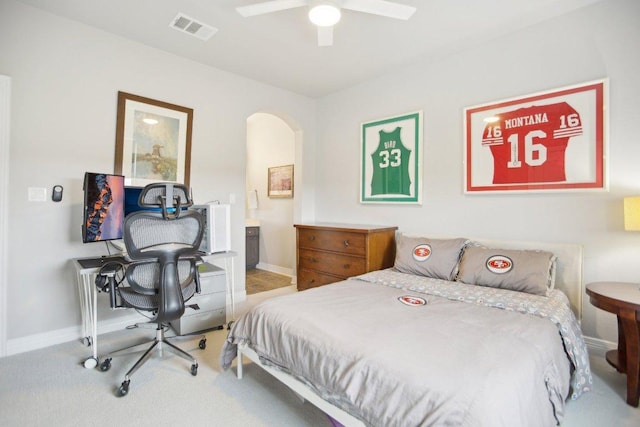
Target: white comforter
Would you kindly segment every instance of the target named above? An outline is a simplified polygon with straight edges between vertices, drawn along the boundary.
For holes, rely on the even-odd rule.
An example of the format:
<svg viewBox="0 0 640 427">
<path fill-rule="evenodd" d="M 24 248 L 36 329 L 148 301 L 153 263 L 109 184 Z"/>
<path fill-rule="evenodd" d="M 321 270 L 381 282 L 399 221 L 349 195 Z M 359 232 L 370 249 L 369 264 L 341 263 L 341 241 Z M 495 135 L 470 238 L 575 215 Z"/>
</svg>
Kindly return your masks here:
<svg viewBox="0 0 640 427">
<path fill-rule="evenodd" d="M 412 276 L 386 270 L 351 280 L 265 301 L 234 323 L 221 355 L 221 365 L 227 369 L 236 355 L 237 343 L 247 343 L 265 362 L 280 368 L 307 383 L 322 397 L 372 426 L 553 426 L 563 418 L 564 402 L 569 395 L 571 372 L 576 364 L 568 356 L 559 330 L 568 326 L 555 324 L 544 314 L 554 311 L 557 300 L 535 296 L 535 309 L 524 307 L 519 299 L 516 311 L 497 301 L 519 293 L 495 290 L 490 304 L 498 307 L 486 307 L 486 301 L 462 302 L 467 298 L 446 296 L 448 288 L 468 285 L 426 279 L 425 285 L 416 284 Z M 405 295 L 422 297 L 428 301 L 425 306 L 408 306 L 397 299 Z M 591 379 L 587 360 L 579 371 L 587 374 L 575 396 L 588 389 Z M 551 304 L 546 313 L 544 306 L 546 299 Z"/>
</svg>

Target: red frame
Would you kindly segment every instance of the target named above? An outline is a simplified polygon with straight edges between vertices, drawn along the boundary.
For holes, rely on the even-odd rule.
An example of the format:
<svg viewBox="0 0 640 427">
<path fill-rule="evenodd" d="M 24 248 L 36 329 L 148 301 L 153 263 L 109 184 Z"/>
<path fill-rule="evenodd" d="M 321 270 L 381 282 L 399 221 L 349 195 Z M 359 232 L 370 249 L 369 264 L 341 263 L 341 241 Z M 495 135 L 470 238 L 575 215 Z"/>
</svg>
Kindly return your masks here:
<svg viewBox="0 0 640 427">
<path fill-rule="evenodd" d="M 534 94 L 522 97 L 466 108 L 464 113 L 465 127 L 465 193 L 519 191 L 562 190 L 591 189 L 606 189 L 605 148 L 606 108 L 605 108 L 607 81 L 603 79 L 574 86 Z M 594 179 L 577 182 L 567 182 L 539 183 L 535 182 L 504 184 L 484 183 L 473 183 L 473 168 L 478 166 L 473 156 L 474 150 L 472 145 L 482 139 L 482 130 L 478 132 L 478 128 L 473 129 L 474 121 L 474 115 L 480 114 L 486 116 L 489 111 L 502 109 L 509 107 L 525 106 L 535 102 L 555 100 L 567 100 L 570 95 L 581 94 L 587 94 L 593 92 L 593 106 L 596 110 L 589 112 L 585 111 L 584 117 L 594 117 L 594 123 L 582 123 L 583 127 L 588 126 L 593 130 L 592 140 L 587 142 L 594 144 Z M 476 117 L 475 122 L 479 122 Z"/>
</svg>

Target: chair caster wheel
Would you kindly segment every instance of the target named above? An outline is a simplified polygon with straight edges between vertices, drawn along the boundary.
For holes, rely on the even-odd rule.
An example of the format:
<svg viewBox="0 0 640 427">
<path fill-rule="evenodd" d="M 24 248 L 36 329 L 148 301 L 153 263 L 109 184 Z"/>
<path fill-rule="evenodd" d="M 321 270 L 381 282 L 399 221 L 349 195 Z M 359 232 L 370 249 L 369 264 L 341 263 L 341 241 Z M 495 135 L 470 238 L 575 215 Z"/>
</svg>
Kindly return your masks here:
<svg viewBox="0 0 640 427">
<path fill-rule="evenodd" d="M 193 364 L 190 371 L 193 376 L 196 376 L 197 374 L 198 366 L 197 364 Z"/>
<path fill-rule="evenodd" d="M 118 389 L 116 394 L 118 398 L 119 397 L 123 397 L 127 395 L 129 390 L 129 386 L 130 380 L 125 380 Z"/>
<path fill-rule="evenodd" d="M 100 365 L 100 370 L 104 372 L 108 371 L 110 369 L 111 365 L 111 358 L 106 358 Z"/>
<path fill-rule="evenodd" d="M 206 348 L 206 338 L 205 340 L 204 338 L 200 340 L 199 344 L 199 348 L 203 350 Z"/>
<path fill-rule="evenodd" d="M 92 369 L 96 367 L 98 364 L 98 359 L 94 357 L 89 357 L 84 361 L 83 366 L 88 369 Z"/>
</svg>

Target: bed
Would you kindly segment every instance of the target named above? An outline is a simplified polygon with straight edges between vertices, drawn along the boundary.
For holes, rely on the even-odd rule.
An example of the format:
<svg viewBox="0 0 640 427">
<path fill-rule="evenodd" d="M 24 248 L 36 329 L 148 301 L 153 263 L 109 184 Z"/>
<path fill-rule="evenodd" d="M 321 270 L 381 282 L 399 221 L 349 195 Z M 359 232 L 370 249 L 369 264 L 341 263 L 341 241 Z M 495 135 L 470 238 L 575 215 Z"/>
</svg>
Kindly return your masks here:
<svg viewBox="0 0 640 427">
<path fill-rule="evenodd" d="M 224 370 L 238 357 L 237 377 L 242 378 L 242 359 L 245 355 L 344 426 L 545 426 L 558 425 L 563 419 L 566 398 L 576 399 L 591 388 L 592 380 L 586 348 L 579 325 L 582 288 L 582 251 L 580 245 L 490 241 L 482 239 L 438 238 L 398 234 L 395 267 L 369 273 L 340 282 L 264 301 L 242 316 L 233 324 L 219 358 Z"/>
</svg>

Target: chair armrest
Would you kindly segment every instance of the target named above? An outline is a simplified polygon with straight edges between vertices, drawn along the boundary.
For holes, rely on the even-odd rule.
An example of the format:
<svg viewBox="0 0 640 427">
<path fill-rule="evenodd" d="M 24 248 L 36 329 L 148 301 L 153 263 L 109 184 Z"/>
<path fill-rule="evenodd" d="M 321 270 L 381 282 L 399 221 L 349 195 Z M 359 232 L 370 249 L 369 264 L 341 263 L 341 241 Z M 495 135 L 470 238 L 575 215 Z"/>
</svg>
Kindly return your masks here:
<svg viewBox="0 0 640 427">
<path fill-rule="evenodd" d="M 195 270 L 194 279 L 196 287 L 196 291 L 195 292 L 199 294 L 201 293 L 201 285 L 199 271 L 196 265 Z"/>
<path fill-rule="evenodd" d="M 202 259 L 201 254 L 199 252 L 181 256 L 180 260 L 181 259 L 192 259 L 195 261 L 192 265 L 192 273 L 196 287 L 196 293 L 201 294 L 201 284 L 200 279 L 199 270 L 198 266 L 204 264 L 204 260 Z"/>
</svg>

